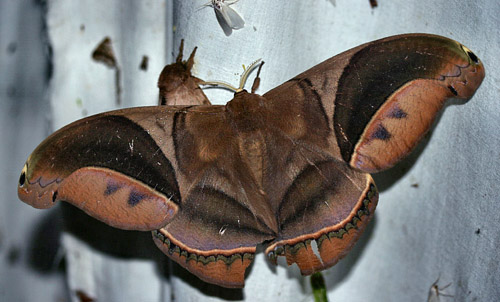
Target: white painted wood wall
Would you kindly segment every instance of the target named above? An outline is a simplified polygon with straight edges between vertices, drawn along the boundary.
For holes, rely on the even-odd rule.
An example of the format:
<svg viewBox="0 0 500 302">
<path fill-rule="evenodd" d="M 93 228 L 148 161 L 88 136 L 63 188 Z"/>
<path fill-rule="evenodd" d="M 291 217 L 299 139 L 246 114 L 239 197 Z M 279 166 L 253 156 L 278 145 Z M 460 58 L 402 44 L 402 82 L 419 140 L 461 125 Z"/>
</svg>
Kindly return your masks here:
<svg viewBox="0 0 500 302">
<path fill-rule="evenodd" d="M 142 1 L 48 0 L 45 6 L 34 1 L 0 0 L 0 186 L 2 194 L 0 202 L 0 301 L 79 301 L 75 291 L 83 292 L 99 301 L 312 301 L 307 278 L 300 277 L 295 267 L 287 268 L 283 262 L 273 268 L 260 253 L 250 270 L 245 290 L 226 290 L 202 282 L 166 259 L 149 240 L 149 234 L 119 232 L 105 227 L 66 207 L 47 211 L 35 210 L 17 200 L 16 185 L 20 171 L 29 153 L 50 132 L 78 118 L 115 108 L 114 71 L 91 60 L 91 51 L 106 36 L 110 36 L 121 69 L 122 107 L 156 104 L 157 98 L 156 78 L 164 65 L 172 61 L 181 39 L 185 39 L 185 55 L 198 46 L 194 73 L 201 78 L 237 83 L 243 67 L 258 58 L 265 60 L 259 93 L 264 92 L 325 59 L 356 45 L 393 34 L 420 32 L 439 34 L 455 39 L 472 49 L 485 63 L 487 77 L 470 103 L 448 107 L 423 146 L 402 164 L 375 177 L 381 191 L 379 206 L 374 219 L 352 252 L 337 265 L 324 273 L 330 301 L 425 301 L 431 284 L 440 276 L 440 284 L 453 283 L 445 292 L 455 296 L 441 301 L 500 301 L 500 220 L 497 215 L 500 165 L 500 71 L 500 5 L 497 0 L 454 1 L 399 1 L 379 0 L 379 8 L 371 9 L 367 0 L 337 0 L 335 7 L 328 0 L 289 1 L 242 0 L 233 6 L 244 16 L 247 26 L 228 37 L 223 34 L 211 9 L 199 9 L 205 0 L 146 0 Z M 207 92 L 213 103 L 222 104 L 231 99 L 231 93 L 212 89 Z M 71 231 L 63 233 L 60 249 L 58 245 L 61 212 L 67 213 L 66 223 Z M 66 278 L 57 268 L 59 255 L 65 255 Z M 147 71 L 138 69 L 144 54 L 150 58 Z M 51 68 L 47 57 L 48 44 L 51 48 Z"/>
</svg>

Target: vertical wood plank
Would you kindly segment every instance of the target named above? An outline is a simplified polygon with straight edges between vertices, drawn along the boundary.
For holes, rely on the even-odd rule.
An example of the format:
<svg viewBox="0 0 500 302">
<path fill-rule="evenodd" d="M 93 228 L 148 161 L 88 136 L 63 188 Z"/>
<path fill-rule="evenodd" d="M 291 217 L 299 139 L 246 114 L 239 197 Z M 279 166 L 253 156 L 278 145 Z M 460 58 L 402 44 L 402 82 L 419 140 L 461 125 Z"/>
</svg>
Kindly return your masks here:
<svg viewBox="0 0 500 302">
<path fill-rule="evenodd" d="M 50 40 L 53 52 L 53 73 L 50 98 L 54 115 L 53 126 L 57 129 L 74 120 L 93 114 L 118 108 L 157 104 L 157 78 L 162 68 L 169 59 L 171 38 L 171 4 L 167 1 L 67 1 L 54 0 L 49 2 L 47 21 Z M 157 250 L 151 242 L 150 234 L 114 230 L 66 206 L 64 213 L 68 231 L 63 237 L 68 267 L 68 282 L 71 295 L 74 301 L 79 301 L 79 295 L 84 294 L 99 301 L 158 301 L 164 296 L 169 296 L 170 286 L 164 286 L 162 273 L 153 256 Z M 121 104 L 117 104 L 116 70 L 92 59 L 92 52 L 105 37 L 109 37 L 119 71 L 119 79 Z M 146 69 L 140 67 L 143 57 L 147 57 L 148 65 Z"/>
<path fill-rule="evenodd" d="M 43 5 L 34 1 L 22 0 L 0 1 L 0 193 L 0 301 L 35 301 L 42 297 L 44 301 L 67 300 L 64 274 L 60 268 L 58 258 L 59 235 L 61 226 L 57 209 L 42 213 L 18 201 L 16 188 L 19 177 L 19 170 L 23 165 L 29 153 L 48 133 L 49 102 L 46 97 L 49 60 L 44 51 L 47 46 L 42 28 L 44 23 Z"/>
</svg>

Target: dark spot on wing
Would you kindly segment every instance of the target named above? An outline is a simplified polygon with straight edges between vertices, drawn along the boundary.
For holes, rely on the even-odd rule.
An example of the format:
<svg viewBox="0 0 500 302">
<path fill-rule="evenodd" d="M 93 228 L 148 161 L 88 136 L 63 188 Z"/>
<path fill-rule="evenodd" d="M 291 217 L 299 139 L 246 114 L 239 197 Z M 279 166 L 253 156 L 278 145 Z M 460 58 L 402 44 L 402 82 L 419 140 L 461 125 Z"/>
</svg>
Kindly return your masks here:
<svg viewBox="0 0 500 302">
<path fill-rule="evenodd" d="M 106 189 L 104 193 L 105 197 L 106 196 L 110 195 L 114 193 L 119 189 L 121 188 L 121 186 L 115 183 L 111 182 L 110 181 L 107 185 Z"/>
<path fill-rule="evenodd" d="M 469 57 L 473 62 L 478 63 L 479 63 L 479 60 L 477 56 L 471 51 L 467 49 L 466 52 Z"/>
<path fill-rule="evenodd" d="M 21 174 L 19 181 L 19 185 L 22 186 L 24 185 L 26 178 L 26 176 L 24 170 Z"/>
<path fill-rule="evenodd" d="M 389 114 L 389 117 L 392 118 L 400 119 L 405 118 L 407 117 L 407 113 L 400 108 L 399 107 L 395 107 Z"/>
<path fill-rule="evenodd" d="M 379 125 L 377 128 L 377 129 L 373 134 L 372 138 L 383 140 L 388 140 L 391 138 L 391 134 L 388 131 L 383 125 Z"/>
<path fill-rule="evenodd" d="M 131 206 L 134 206 L 141 202 L 141 200 L 145 198 L 147 196 L 144 194 L 142 194 L 138 192 L 134 191 L 132 191 L 129 196 L 128 200 L 128 204 Z"/>
<path fill-rule="evenodd" d="M 448 88 L 456 97 L 458 94 L 458 93 L 454 87 L 450 85 L 449 84 Z"/>
</svg>

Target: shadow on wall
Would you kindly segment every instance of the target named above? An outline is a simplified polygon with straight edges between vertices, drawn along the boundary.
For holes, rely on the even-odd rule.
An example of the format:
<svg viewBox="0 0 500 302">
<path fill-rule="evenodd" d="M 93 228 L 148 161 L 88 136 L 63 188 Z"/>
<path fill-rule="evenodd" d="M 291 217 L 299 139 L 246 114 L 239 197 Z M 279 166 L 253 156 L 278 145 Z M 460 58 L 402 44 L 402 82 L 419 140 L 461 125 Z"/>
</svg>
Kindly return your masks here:
<svg viewBox="0 0 500 302">
<path fill-rule="evenodd" d="M 55 208 L 44 215 L 41 218 L 34 226 L 31 233 L 27 239 L 27 259 L 29 267 L 38 273 L 45 274 L 50 274 L 55 272 L 62 273 L 65 271 L 64 253 L 61 244 L 61 231 L 63 223 L 60 210 L 59 208 Z"/>
<path fill-rule="evenodd" d="M 153 242 L 151 232 L 129 231 L 114 228 L 100 221 L 89 216 L 84 212 L 77 208 L 64 202 L 60 204 L 63 213 L 65 230 L 88 244 L 93 248 L 108 255 L 119 258 L 149 259 L 154 259 L 159 255 L 164 255 L 157 248 Z"/>
<path fill-rule="evenodd" d="M 324 273 L 324 277 L 326 285 L 328 291 L 331 291 L 340 285 L 349 275 L 359 259 L 361 259 L 366 246 L 371 239 L 377 222 L 377 215 L 375 211 L 375 214 L 371 221 L 368 224 L 364 232 L 356 243 L 351 251 L 347 254 L 345 258 L 341 259 L 336 265 L 329 269 L 328 273 Z"/>
<path fill-rule="evenodd" d="M 150 259 L 157 263 L 157 268 L 161 276 L 168 282 L 171 273 L 179 278 L 207 296 L 218 297 L 225 300 L 243 300 L 243 289 L 229 289 L 217 286 L 203 281 L 176 263 L 172 261 L 157 248 L 152 239 L 151 232 L 129 231 L 117 229 L 110 226 L 89 216 L 79 209 L 67 203 L 61 203 L 62 212 L 64 217 L 72 217 L 64 220 L 66 231 L 70 233 L 88 244 L 95 249 L 110 256 L 125 259 Z"/>
<path fill-rule="evenodd" d="M 243 289 L 228 289 L 204 282 L 177 264 L 173 262 L 156 247 L 149 232 L 127 231 L 113 228 L 87 215 L 76 207 L 62 202 L 61 205 L 44 216 L 34 229 L 35 230 L 28 240 L 32 243 L 29 247 L 29 265 L 36 271 L 42 273 L 64 272 L 63 250 L 60 243 L 61 229 L 65 230 L 88 244 L 93 248 L 110 256 L 125 259 L 151 259 L 156 262 L 160 275 L 164 277 L 166 283 L 170 278 L 170 272 L 205 295 L 231 301 L 244 299 Z M 325 274 L 329 290 L 333 289 L 345 279 L 362 255 L 364 248 L 369 241 L 375 227 L 376 219 L 376 214 L 363 234 L 349 254 Z M 304 284 L 297 267 L 286 267 L 288 278 L 297 278 L 298 284 Z M 248 270 L 246 275 L 251 274 L 253 263 Z M 63 220 L 62 216 L 72 218 Z M 288 266 L 283 262 L 278 265 Z M 270 269 L 274 267 L 269 263 Z"/>
</svg>

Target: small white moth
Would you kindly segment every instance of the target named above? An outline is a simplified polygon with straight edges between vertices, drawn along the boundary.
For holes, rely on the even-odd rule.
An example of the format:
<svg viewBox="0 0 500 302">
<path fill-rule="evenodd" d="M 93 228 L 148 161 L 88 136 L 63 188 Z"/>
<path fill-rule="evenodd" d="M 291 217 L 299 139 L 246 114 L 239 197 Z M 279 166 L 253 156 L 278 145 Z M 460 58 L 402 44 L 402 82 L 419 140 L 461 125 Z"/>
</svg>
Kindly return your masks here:
<svg viewBox="0 0 500 302">
<path fill-rule="evenodd" d="M 439 276 L 438 278 L 431 286 L 429 290 L 428 297 L 428 302 L 440 302 L 440 297 L 455 297 L 452 295 L 441 292 L 444 290 L 449 287 L 452 284 L 450 283 L 440 288 L 438 284 L 439 280 Z"/>
<path fill-rule="evenodd" d="M 232 8 L 229 6 L 239 1 L 240 0 L 212 0 L 203 6 L 209 6 L 214 8 L 215 14 L 220 26 L 223 30 L 226 35 L 227 36 L 231 35 L 233 29 L 235 30 L 240 29 L 244 27 L 245 22 L 241 16 Z"/>
</svg>

